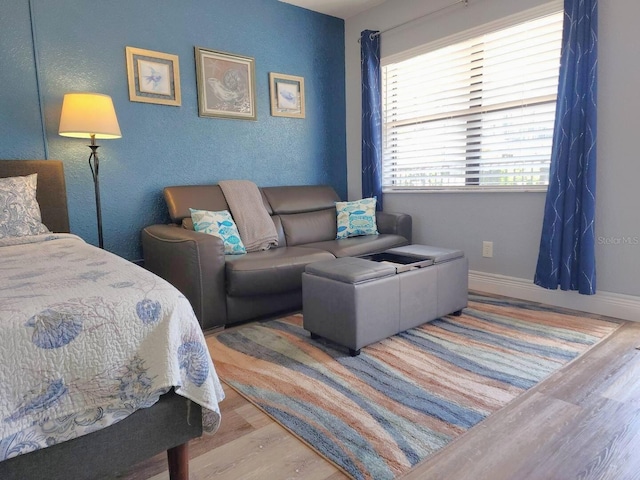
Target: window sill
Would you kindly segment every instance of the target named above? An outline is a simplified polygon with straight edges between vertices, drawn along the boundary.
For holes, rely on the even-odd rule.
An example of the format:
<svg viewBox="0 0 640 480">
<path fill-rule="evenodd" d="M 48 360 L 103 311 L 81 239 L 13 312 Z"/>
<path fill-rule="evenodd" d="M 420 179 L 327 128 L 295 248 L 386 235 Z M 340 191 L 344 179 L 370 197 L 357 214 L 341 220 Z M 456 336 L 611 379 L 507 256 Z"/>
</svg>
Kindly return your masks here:
<svg viewBox="0 0 640 480">
<path fill-rule="evenodd" d="M 383 188 L 383 193 L 418 194 L 449 193 L 546 193 L 548 186 L 495 187 L 467 186 L 465 187 L 445 187 L 417 188 L 409 187 Z"/>
</svg>

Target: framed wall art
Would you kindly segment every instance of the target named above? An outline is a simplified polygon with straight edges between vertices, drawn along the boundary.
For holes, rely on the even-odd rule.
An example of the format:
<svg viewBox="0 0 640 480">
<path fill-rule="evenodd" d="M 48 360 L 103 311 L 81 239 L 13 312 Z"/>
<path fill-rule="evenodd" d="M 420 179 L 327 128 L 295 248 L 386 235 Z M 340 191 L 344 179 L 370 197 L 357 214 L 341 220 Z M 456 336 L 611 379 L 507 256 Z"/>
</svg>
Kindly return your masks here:
<svg viewBox="0 0 640 480">
<path fill-rule="evenodd" d="M 177 106 L 181 106 L 181 98 L 179 68 L 179 61 L 178 56 L 164 53 L 126 46 L 126 57 L 129 93 L 130 101 Z"/>
<path fill-rule="evenodd" d="M 276 116 L 298 118 L 305 118 L 304 78 L 302 77 L 271 72 L 269 75 L 270 83 L 271 116 Z"/>
<path fill-rule="evenodd" d="M 255 62 L 253 58 L 224 52 L 195 47 L 199 115 L 201 116 L 256 120 Z"/>
</svg>

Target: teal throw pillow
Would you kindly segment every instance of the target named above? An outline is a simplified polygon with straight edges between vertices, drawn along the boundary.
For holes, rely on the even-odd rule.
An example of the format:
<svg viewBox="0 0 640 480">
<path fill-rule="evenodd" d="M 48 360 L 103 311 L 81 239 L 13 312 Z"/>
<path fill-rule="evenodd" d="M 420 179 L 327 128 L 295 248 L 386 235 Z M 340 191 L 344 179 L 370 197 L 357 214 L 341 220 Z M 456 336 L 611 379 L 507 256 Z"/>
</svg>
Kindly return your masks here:
<svg viewBox="0 0 640 480">
<path fill-rule="evenodd" d="M 195 231 L 201 232 L 213 235 L 222 239 L 224 243 L 224 254 L 243 254 L 247 252 L 241 239 L 236 225 L 229 211 L 208 211 L 204 210 L 190 209 L 192 219 Z"/>
<path fill-rule="evenodd" d="M 336 202 L 337 220 L 337 239 L 341 239 L 349 237 L 378 234 L 376 222 L 376 197 L 349 202 Z"/>
</svg>

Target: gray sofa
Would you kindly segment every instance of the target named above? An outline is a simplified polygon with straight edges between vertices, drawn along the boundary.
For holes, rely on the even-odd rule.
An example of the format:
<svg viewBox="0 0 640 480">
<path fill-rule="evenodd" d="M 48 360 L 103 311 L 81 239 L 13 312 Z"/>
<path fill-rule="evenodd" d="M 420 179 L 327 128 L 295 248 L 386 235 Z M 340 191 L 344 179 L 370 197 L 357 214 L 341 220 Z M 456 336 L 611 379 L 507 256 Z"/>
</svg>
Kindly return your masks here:
<svg viewBox="0 0 640 480">
<path fill-rule="evenodd" d="M 276 227 L 279 239 L 278 248 L 241 255 L 224 255 L 222 241 L 217 237 L 194 231 L 189 208 L 216 211 L 229 209 L 221 188 L 216 185 L 202 186 L 178 186 L 164 188 L 164 194 L 172 224 L 147 226 L 142 232 L 142 239 L 145 267 L 173 284 L 190 300 L 203 329 L 213 328 L 268 315 L 300 309 L 302 305 L 301 280 L 305 265 L 314 262 L 339 257 L 356 256 L 378 252 L 411 243 L 412 219 L 408 214 L 378 212 L 376 217 L 379 234 L 336 240 L 336 215 L 335 202 L 341 200 L 332 187 L 326 186 L 289 186 L 261 188 L 263 202 Z"/>
</svg>

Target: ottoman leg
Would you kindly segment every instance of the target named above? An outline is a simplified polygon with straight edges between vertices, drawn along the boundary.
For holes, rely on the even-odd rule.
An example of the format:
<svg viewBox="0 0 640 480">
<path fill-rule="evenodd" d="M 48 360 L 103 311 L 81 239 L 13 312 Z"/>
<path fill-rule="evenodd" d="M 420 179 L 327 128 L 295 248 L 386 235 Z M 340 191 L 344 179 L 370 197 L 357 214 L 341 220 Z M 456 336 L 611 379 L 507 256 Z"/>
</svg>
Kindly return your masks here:
<svg viewBox="0 0 640 480">
<path fill-rule="evenodd" d="M 460 310 L 458 310 L 452 313 L 453 316 L 461 316 L 462 314 L 462 309 Z"/>
<path fill-rule="evenodd" d="M 350 356 L 354 357 L 359 355 L 360 353 L 360 349 L 355 350 L 350 348 L 349 347 L 349 352 Z"/>
<path fill-rule="evenodd" d="M 322 338 L 319 335 L 312 332 L 310 334 L 310 338 L 316 340 Z"/>
</svg>

